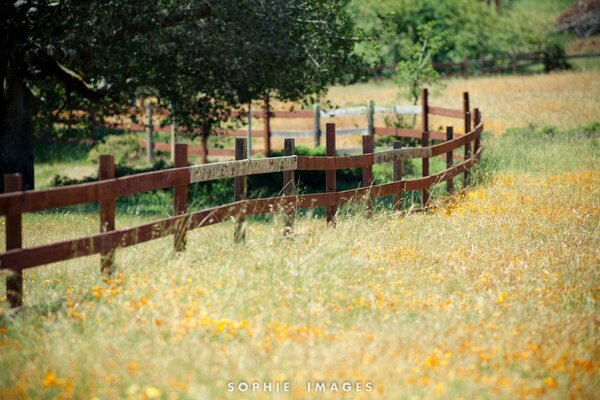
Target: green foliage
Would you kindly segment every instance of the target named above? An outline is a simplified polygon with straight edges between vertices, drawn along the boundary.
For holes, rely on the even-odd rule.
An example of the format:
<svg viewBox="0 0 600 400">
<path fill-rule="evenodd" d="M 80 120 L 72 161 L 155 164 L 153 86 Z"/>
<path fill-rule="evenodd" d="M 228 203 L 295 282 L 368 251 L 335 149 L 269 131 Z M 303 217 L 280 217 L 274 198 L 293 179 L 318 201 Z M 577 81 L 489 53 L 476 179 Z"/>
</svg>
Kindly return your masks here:
<svg viewBox="0 0 600 400">
<path fill-rule="evenodd" d="M 435 21 L 431 28 L 432 37 L 446 37 L 446 45 L 444 50 L 432 55 L 433 62 L 462 62 L 465 58 L 472 59 L 537 51 L 543 51 L 555 40 L 550 34 L 552 21 L 567 4 L 567 0 L 549 0 L 544 2 L 524 0 L 504 1 L 500 12 L 494 7 L 486 6 L 484 2 L 471 0 L 378 0 L 353 0 L 350 5 L 357 26 L 371 36 L 371 41 L 356 50 L 374 65 L 380 64 L 394 66 L 406 60 L 415 50 L 409 45 L 420 42 L 422 28 Z"/>
<path fill-rule="evenodd" d="M 16 3 L 4 1 L 0 9 L 2 32 L 3 77 L 26 81 L 42 101 L 41 114 L 46 117 L 37 121 L 37 129 L 46 130 L 59 112 L 77 109 L 102 111 L 102 115 L 122 113 L 130 106 L 133 97 L 155 96 L 162 107 L 170 106 L 177 115 L 179 124 L 206 134 L 227 117 L 231 109 L 268 95 L 285 100 L 302 101 L 323 93 L 330 84 L 347 81 L 360 72 L 361 62 L 352 52 L 356 39 L 346 0 L 310 0 L 299 3 L 282 0 L 263 2 L 236 0 L 210 1 L 206 0 L 157 2 L 148 0 L 133 2 L 122 0 L 74 2 L 43 2 L 24 0 Z"/>
<path fill-rule="evenodd" d="M 403 35 L 401 40 L 404 51 L 396 67 L 396 71 L 395 80 L 398 86 L 407 88 L 407 98 L 414 104 L 418 103 L 421 88 L 427 85 L 430 86 L 439 82 L 440 76 L 433 67 L 432 58 L 444 48 L 445 38 L 443 34 L 434 35 L 434 31 L 435 23 L 430 22 L 418 27 L 417 41 L 413 41 L 408 35 Z"/>
<path fill-rule="evenodd" d="M 567 70 L 572 68 L 566 58 L 566 53 L 565 48 L 564 37 L 556 35 L 549 35 L 543 43 L 543 46 L 542 50 L 544 55 L 544 71 L 549 72 L 555 70 Z"/>
<path fill-rule="evenodd" d="M 97 163 L 101 154 L 113 154 L 115 165 L 126 166 L 131 166 L 138 163 L 144 152 L 140 146 L 136 135 L 128 134 L 130 135 L 110 135 L 106 137 L 89 151 L 88 160 L 93 163 Z"/>
</svg>

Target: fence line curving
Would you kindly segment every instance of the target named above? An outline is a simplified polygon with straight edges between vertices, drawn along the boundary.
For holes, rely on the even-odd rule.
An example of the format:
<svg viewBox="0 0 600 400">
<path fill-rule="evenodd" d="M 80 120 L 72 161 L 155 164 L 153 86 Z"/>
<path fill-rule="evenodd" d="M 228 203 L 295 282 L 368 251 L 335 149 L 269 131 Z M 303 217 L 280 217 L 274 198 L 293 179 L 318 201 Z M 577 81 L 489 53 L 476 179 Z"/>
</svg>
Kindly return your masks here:
<svg viewBox="0 0 600 400">
<path fill-rule="evenodd" d="M 113 157 L 109 155 L 100 156 L 99 181 L 38 191 L 21 191 L 21 177 L 17 174 L 4 175 L 6 193 L 0 195 L 0 214 L 6 218 L 6 251 L 0 254 L 0 269 L 10 271 L 7 280 L 7 299 L 11 308 L 20 308 L 23 299 L 22 270 L 47 264 L 97 254 L 101 254 L 101 270 L 105 275 L 113 272 L 114 250 L 168 236 L 173 234 L 175 251 L 185 250 L 185 236 L 187 231 L 219 223 L 234 218 L 236 222 L 236 240 L 243 240 L 245 236 L 242 223 L 246 216 L 284 211 L 285 234 L 293 230 L 293 210 L 320 207 L 328 207 L 327 222 L 335 225 L 335 211 L 337 206 L 364 198 L 370 210 L 370 200 L 380 196 L 393 195 L 394 201 L 398 202 L 403 191 L 423 190 L 422 206 L 427 208 L 431 186 L 447 181 L 447 192 L 452 194 L 454 177 L 464 173 L 466 183 L 469 171 L 479 158 L 482 150 L 480 139 L 484 127 L 480 111 L 474 108 L 472 129 L 468 96 L 465 92 L 463 110 L 454 110 L 437 107 L 423 107 L 421 138 L 422 148 L 397 148 L 373 153 L 373 136 L 363 136 L 363 154 L 352 156 L 335 156 L 335 124 L 327 124 L 327 157 L 294 155 L 294 138 L 285 139 L 285 156 L 257 159 L 247 159 L 245 138 L 236 139 L 237 160 L 203 165 L 187 165 L 188 146 L 180 143 L 175 146 L 175 168 L 115 178 Z M 22 213 L 32 212 L 87 203 L 100 203 L 101 230 L 96 235 L 28 248 L 22 248 Z M 127 229 L 117 229 L 115 225 L 115 200 L 120 197 L 164 188 L 173 188 L 173 216 Z M 208 181 L 234 177 L 235 194 L 233 203 L 194 212 L 187 212 L 187 186 L 192 183 Z M 283 195 L 269 198 L 246 199 L 246 179 L 248 175 L 277 172 L 283 173 Z M 326 170 L 326 192 L 314 194 L 294 194 L 295 171 Z M 465 124 L 465 134 L 454 136 L 453 127 L 448 127 L 440 144 L 430 145 L 431 133 L 428 129 L 428 114 L 449 116 L 463 120 Z M 353 190 L 336 191 L 335 170 L 361 167 L 363 174 L 362 186 Z M 381 163 L 394 163 L 394 182 L 372 185 L 372 166 Z M 403 179 L 401 163 L 404 159 L 423 159 L 422 178 Z M 429 173 L 429 158 L 447 154 L 447 169 L 434 174 Z M 456 163 L 454 151 L 464 147 L 464 157 Z M 414 137 L 412 132 L 400 133 L 397 137 Z M 427 91 L 423 90 L 423 97 L 427 98 Z"/>
</svg>

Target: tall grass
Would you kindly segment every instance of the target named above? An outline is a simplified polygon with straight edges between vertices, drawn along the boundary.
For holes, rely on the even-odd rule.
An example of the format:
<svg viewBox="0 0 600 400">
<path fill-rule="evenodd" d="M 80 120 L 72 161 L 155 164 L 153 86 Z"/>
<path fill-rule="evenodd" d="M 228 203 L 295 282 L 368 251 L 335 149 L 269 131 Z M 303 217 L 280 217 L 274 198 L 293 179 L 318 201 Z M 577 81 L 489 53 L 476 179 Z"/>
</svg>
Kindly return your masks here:
<svg viewBox="0 0 600 400">
<path fill-rule="evenodd" d="M 173 255 L 171 237 L 117 251 L 117 275 L 101 282 L 97 257 L 57 264 L 25 272 L 26 311 L 12 319 L 5 316 L 5 297 L 0 335 L 0 398 L 208 398 L 565 398 L 593 398 L 600 390 L 598 333 L 600 236 L 598 127 L 564 132 L 550 130 L 517 131 L 485 141 L 486 150 L 478 177 L 480 184 L 425 214 L 404 214 L 380 208 L 369 220 L 355 206 L 341 210 L 336 229 L 308 215 L 297 219 L 292 238 L 281 236 L 282 220 L 277 214 L 269 223 L 249 222 L 247 242 L 233 245 L 233 225 L 227 223 L 190 232 L 187 251 Z M 78 222 L 72 214 L 59 217 L 28 215 L 24 221 L 26 246 L 96 231 L 95 221 Z M 373 382 L 373 392 L 323 393 L 306 392 L 305 383 L 312 380 Z M 228 393 L 227 381 L 290 381 L 292 393 Z M 118 227 L 140 223 L 144 217 L 120 216 Z"/>
</svg>

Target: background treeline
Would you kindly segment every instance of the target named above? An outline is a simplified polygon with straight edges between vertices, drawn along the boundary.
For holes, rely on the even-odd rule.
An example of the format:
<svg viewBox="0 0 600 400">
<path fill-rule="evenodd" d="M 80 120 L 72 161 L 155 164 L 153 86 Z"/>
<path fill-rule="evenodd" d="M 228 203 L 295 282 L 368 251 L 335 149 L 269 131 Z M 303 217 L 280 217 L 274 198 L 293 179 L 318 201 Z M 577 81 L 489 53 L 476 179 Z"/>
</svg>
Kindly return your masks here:
<svg viewBox="0 0 600 400">
<path fill-rule="evenodd" d="M 411 44 L 420 42 L 419 29 L 423 26 L 431 23 L 432 37 L 442 38 L 444 45 L 432 57 L 433 62 L 461 62 L 466 59 L 475 59 L 534 52 L 553 53 L 557 58 L 564 54 L 564 37 L 553 33 L 552 26 L 557 15 L 575 1 L 569 0 L 503 0 L 500 7 L 477 0 L 352 0 L 349 5 L 356 25 L 368 39 L 357 46 L 358 53 L 373 66 L 394 67 L 407 58 L 405 49 Z"/>
</svg>

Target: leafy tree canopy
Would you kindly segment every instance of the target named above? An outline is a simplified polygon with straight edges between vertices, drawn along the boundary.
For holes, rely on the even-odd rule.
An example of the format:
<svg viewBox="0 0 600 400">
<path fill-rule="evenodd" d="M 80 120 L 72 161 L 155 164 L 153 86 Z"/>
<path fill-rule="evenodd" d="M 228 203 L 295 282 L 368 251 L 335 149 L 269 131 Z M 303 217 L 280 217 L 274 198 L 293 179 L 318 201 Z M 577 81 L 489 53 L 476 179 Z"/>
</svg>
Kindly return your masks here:
<svg viewBox="0 0 600 400">
<path fill-rule="evenodd" d="M 32 166 L 31 151 L 32 141 L 16 137 L 31 135 L 29 121 L 36 111 L 36 101 L 30 98 L 29 88 L 44 101 L 45 110 L 59 109 L 69 97 L 95 103 L 108 102 L 113 109 L 126 105 L 133 96 L 154 95 L 164 105 L 172 104 L 182 124 L 191 128 L 216 124 L 225 117 L 231 108 L 268 94 L 287 100 L 300 100 L 322 93 L 330 84 L 350 79 L 358 72 L 359 60 L 352 52 L 355 41 L 353 23 L 344 0 L 262 1 L 232 0 L 146 0 L 133 2 L 128 0 L 20 0 L 15 3 L 8 1 L 0 4 L 2 40 L 2 71 L 5 87 L 1 108 L 3 123 L 0 142 L 11 151 L 0 152 L 0 172 L 22 172 L 24 164 Z"/>
</svg>

